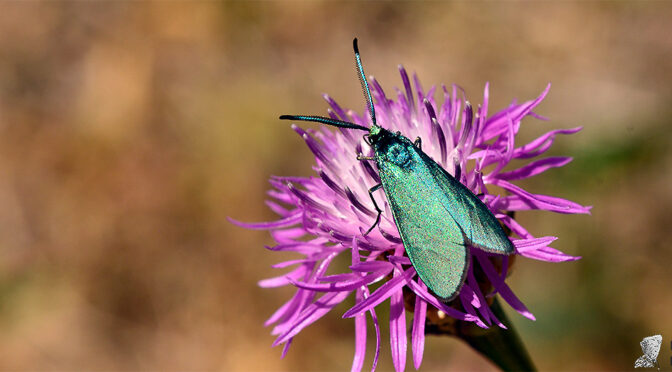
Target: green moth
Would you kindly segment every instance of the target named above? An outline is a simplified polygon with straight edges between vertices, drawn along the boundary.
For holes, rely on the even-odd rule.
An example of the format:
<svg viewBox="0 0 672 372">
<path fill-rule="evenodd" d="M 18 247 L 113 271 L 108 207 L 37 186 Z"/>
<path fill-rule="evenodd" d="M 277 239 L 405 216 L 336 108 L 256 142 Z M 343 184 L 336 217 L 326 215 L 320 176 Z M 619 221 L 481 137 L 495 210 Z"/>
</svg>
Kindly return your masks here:
<svg viewBox="0 0 672 372">
<path fill-rule="evenodd" d="M 376 221 L 366 233 L 370 232 L 380 221 L 381 210 L 373 197 L 373 192 L 382 187 L 386 196 L 407 255 L 421 279 L 438 298 L 445 302 L 453 300 L 458 294 L 464 282 L 470 262 L 469 246 L 497 254 L 512 254 L 514 247 L 496 218 L 483 202 L 458 180 L 460 176 L 454 177 L 422 151 L 420 137 L 413 141 L 398 132 L 393 133 L 377 125 L 371 93 L 363 70 L 356 37 L 353 44 L 357 69 L 373 125 L 369 128 L 353 123 L 319 116 L 283 115 L 279 119 L 316 122 L 338 127 L 368 131 L 364 139 L 374 150 L 374 157 L 358 156 L 361 161 L 376 161 L 381 183 L 369 188 L 369 194 L 377 214 Z"/>
</svg>

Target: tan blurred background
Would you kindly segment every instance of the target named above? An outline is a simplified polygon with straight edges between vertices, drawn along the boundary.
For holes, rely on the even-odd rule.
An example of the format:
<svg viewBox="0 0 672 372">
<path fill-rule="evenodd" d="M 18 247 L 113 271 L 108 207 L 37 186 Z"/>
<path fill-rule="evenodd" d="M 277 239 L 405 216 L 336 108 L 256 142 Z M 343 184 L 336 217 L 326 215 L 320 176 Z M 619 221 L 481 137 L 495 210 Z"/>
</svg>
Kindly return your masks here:
<svg viewBox="0 0 672 372">
<path fill-rule="evenodd" d="M 387 91 L 401 84 L 395 67 L 400 63 L 419 74 L 425 86 L 454 82 L 464 86 L 471 101 L 480 104 L 484 82 L 491 81 L 491 113 L 515 99 L 531 99 L 552 81 L 551 93 L 537 111 L 552 121 L 525 120 L 521 142 L 552 128 L 586 126 L 578 135 L 559 138 L 551 153 L 575 156 L 575 163 L 520 184 L 530 190 L 565 197 L 594 207 L 592 216 L 572 216 L 538 212 L 519 213 L 519 219 L 534 235 L 559 235 L 554 247 L 584 257 L 582 261 L 557 265 L 521 259 L 509 283 L 538 318 L 535 323 L 509 312 L 540 370 L 631 370 L 643 336 L 661 333 L 664 338 L 659 360 L 663 369 L 670 369 L 671 312 L 672 134 L 672 2 L 455 3 L 335 2 L 106 2 L 97 4 L 77 1 L 54 3 L 0 3 L 0 370 L 125 370 L 338 371 L 349 369 L 354 349 L 353 321 L 339 319 L 347 304 L 301 333 L 283 361 L 263 321 L 290 295 L 291 290 L 261 290 L 255 282 L 273 274 L 268 266 L 287 257 L 263 250 L 271 241 L 267 233 L 243 230 L 226 222 L 227 215 L 246 221 L 272 220 L 274 216 L 263 204 L 269 175 L 311 175 L 312 155 L 287 123 L 275 119 L 282 113 L 326 113 L 320 94 L 326 91 L 347 108 L 364 109 L 352 62 L 351 39 L 358 35 L 367 72 L 376 76 Z M 429 337 L 422 370 L 493 370 L 490 365 L 456 339 Z M 392 369 L 388 341 L 384 343 L 379 370 Z"/>
</svg>

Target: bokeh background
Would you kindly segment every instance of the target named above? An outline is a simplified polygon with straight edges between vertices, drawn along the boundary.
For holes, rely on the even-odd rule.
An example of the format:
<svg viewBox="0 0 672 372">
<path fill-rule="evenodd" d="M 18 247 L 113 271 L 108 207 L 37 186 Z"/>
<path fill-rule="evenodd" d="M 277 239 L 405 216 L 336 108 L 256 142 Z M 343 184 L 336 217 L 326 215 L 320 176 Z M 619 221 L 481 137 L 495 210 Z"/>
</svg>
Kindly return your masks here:
<svg viewBox="0 0 672 372">
<path fill-rule="evenodd" d="M 112 2 L 0 3 L 0 370 L 127 370 L 340 371 L 349 369 L 354 349 L 353 321 L 339 319 L 347 303 L 300 334 L 284 360 L 263 322 L 291 293 L 291 289 L 261 290 L 255 282 L 273 274 L 268 266 L 284 258 L 262 248 L 272 242 L 267 233 L 243 230 L 227 223 L 227 215 L 243 221 L 262 221 L 276 218 L 263 204 L 269 175 L 312 176 L 312 156 L 299 137 L 276 116 L 285 113 L 326 113 L 321 94 L 326 91 L 346 107 L 363 111 L 361 93 L 353 69 L 351 39 L 358 35 L 367 73 L 375 75 L 387 90 L 400 85 L 397 64 L 418 73 L 424 85 L 459 83 L 473 103 L 481 103 L 484 82 L 491 82 L 491 113 L 512 101 L 535 98 L 550 80 L 553 87 L 537 112 L 552 119 L 548 122 L 525 119 L 520 142 L 553 128 L 586 127 L 577 135 L 560 137 L 550 154 L 574 156 L 575 162 L 519 184 L 532 191 L 565 197 L 594 207 L 591 217 L 527 211 L 516 216 L 533 234 L 560 236 L 554 247 L 584 259 L 559 265 L 520 259 L 508 282 L 538 318 L 535 323 L 508 311 L 540 370 L 632 370 L 642 337 L 662 333 L 661 367 L 670 370 L 672 256 L 670 227 L 672 222 L 672 2 L 490 2 L 445 4 L 434 2 Z M 492 366 L 456 339 L 429 337 L 422 370 L 493 370 Z M 380 370 L 392 370 L 388 344 L 383 345 Z"/>
</svg>

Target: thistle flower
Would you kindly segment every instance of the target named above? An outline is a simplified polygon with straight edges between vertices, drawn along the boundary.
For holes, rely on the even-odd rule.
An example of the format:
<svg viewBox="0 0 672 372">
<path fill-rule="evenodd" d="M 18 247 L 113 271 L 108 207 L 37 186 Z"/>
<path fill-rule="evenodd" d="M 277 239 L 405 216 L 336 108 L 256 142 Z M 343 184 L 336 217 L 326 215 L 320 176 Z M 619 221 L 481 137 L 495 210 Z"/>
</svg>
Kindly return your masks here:
<svg viewBox="0 0 672 372">
<path fill-rule="evenodd" d="M 534 316 L 511 290 L 505 281 L 515 255 L 550 262 L 572 261 L 580 258 L 564 254 L 548 245 L 558 238 L 551 236 L 535 237 L 513 219 L 512 212 L 536 209 L 568 214 L 589 212 L 590 208 L 558 197 L 530 193 L 511 182 L 537 175 L 551 168 L 564 166 L 572 160 L 567 157 L 544 157 L 514 170 L 502 171 L 513 159 L 529 159 L 542 155 L 550 148 L 558 134 L 574 134 L 582 128 L 553 130 L 522 146 L 515 146 L 515 137 L 525 116 L 546 120 L 532 111 L 547 95 L 550 85 L 534 100 L 510 106 L 488 117 L 488 83 L 484 88 L 483 102 L 474 112 L 461 89 L 454 85 L 450 91 L 443 85 L 443 101 L 437 105 L 434 86 L 425 94 L 416 75 L 412 85 L 404 68 L 399 66 L 404 91 L 396 89 L 397 100 L 389 99 L 373 77 L 371 83 L 379 125 L 391 131 L 399 131 L 408 138 L 422 137 L 422 150 L 451 174 L 461 173 L 460 181 L 478 195 L 513 237 L 514 256 L 493 255 L 475 248 L 469 248 L 473 259 L 458 297 L 446 305 L 431 293 L 418 277 L 405 252 L 387 202 L 378 202 L 383 211 L 379 227 L 365 234 L 377 216 L 370 202 L 368 188 L 381 182 L 370 162 L 357 160 L 357 154 L 371 155 L 372 150 L 357 132 L 341 128 L 334 132 L 327 128 L 305 129 L 292 125 L 315 155 L 317 176 L 307 178 L 291 177 L 271 177 L 268 206 L 281 217 L 275 222 L 250 224 L 232 221 L 245 228 L 269 230 L 277 245 L 267 248 L 273 251 L 289 251 L 301 254 L 304 258 L 278 263 L 273 268 L 295 267 L 288 273 L 258 282 L 261 287 L 271 288 L 289 285 L 296 287 L 296 293 L 266 321 L 265 325 L 275 325 L 271 333 L 278 336 L 273 345 L 284 344 L 283 358 L 295 336 L 354 293 L 355 305 L 343 314 L 343 318 L 354 318 L 356 338 L 352 371 L 361 370 L 365 358 L 368 315 L 375 329 L 376 345 L 373 368 L 377 365 L 381 341 L 377 309 L 385 300 L 390 299 L 390 341 L 395 369 L 400 372 L 406 366 L 407 328 L 411 326 L 411 346 L 415 368 L 421 366 L 426 326 L 444 326 L 452 321 L 472 323 L 481 328 L 506 327 L 490 306 L 496 292 L 520 315 L 535 320 Z M 370 127 L 370 118 L 342 108 L 326 94 L 330 117 Z M 350 255 L 352 264 L 347 272 L 333 275 L 325 275 L 331 263 L 340 254 Z M 506 195 L 495 195 L 489 191 L 490 185 L 504 190 Z M 412 325 L 406 324 L 405 308 L 413 313 Z M 369 290 L 369 284 L 384 282 L 375 291 Z M 385 200 L 381 192 L 377 200 Z"/>
</svg>

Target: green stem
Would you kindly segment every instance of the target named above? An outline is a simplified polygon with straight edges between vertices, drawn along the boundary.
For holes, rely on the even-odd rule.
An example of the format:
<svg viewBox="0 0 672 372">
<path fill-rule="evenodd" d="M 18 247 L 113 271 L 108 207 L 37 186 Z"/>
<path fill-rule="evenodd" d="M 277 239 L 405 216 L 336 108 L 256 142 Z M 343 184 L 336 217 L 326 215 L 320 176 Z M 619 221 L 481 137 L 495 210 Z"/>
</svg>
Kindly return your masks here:
<svg viewBox="0 0 672 372">
<path fill-rule="evenodd" d="M 465 341 L 475 350 L 483 355 L 504 371 L 537 371 L 528 353 L 517 332 L 499 304 L 498 298 L 495 298 L 491 306 L 491 309 L 495 315 L 508 329 L 503 329 L 497 326 L 493 326 L 487 329 L 483 329 L 470 322 L 463 322 L 456 328 L 457 336 Z"/>
</svg>

